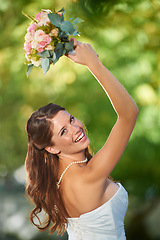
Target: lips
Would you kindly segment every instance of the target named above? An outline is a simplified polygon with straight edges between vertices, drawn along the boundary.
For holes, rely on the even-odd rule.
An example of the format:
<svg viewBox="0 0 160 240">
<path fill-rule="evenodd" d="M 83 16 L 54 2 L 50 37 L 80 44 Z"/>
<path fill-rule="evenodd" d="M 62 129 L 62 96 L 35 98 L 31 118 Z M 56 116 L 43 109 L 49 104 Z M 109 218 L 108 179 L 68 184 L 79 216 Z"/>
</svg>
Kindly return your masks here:
<svg viewBox="0 0 160 240">
<path fill-rule="evenodd" d="M 76 143 L 83 139 L 83 138 L 85 135 L 83 131 L 81 131 L 81 132 L 78 136 L 75 141 Z"/>
</svg>

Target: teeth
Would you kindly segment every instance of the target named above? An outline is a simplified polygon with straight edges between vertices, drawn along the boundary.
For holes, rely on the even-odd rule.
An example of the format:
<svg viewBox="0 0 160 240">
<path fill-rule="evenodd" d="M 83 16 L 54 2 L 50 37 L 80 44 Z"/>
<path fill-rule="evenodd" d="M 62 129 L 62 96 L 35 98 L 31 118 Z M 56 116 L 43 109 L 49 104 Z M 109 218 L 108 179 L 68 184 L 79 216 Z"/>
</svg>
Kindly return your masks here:
<svg viewBox="0 0 160 240">
<path fill-rule="evenodd" d="M 77 138 L 75 142 L 76 142 L 83 138 L 84 137 L 84 133 L 82 131 L 82 134 Z"/>
</svg>

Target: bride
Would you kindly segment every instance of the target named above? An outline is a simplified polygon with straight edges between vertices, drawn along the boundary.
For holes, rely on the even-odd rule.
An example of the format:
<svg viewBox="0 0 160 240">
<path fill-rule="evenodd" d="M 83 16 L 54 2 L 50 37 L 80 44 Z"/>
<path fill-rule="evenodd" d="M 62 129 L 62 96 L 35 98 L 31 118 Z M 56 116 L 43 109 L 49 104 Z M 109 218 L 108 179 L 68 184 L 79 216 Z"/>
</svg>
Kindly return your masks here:
<svg viewBox="0 0 160 240">
<path fill-rule="evenodd" d="M 121 157 L 124 151 L 134 127 L 138 113 L 138 108 L 131 97 L 117 79 L 103 66 L 91 45 L 78 42 L 74 39 L 70 39 L 74 41 L 75 55 L 68 54 L 68 58 L 72 60 L 73 62 L 87 66 L 88 68 L 101 85 L 109 98 L 117 115 L 117 119 L 103 147 L 92 157 L 88 149 L 90 141 L 86 134 L 82 123 L 62 107 L 52 103 L 40 108 L 31 115 L 26 126 L 28 138 L 28 151 L 25 164 L 27 173 L 26 192 L 32 200 L 35 205 L 35 207 L 30 214 L 30 221 L 41 230 L 46 230 L 50 225 L 50 234 L 57 230 L 63 233 L 66 229 L 69 236 L 69 240 L 113 240 L 126 240 L 124 226 L 124 218 L 128 205 L 128 196 L 126 191 L 120 183 L 116 183 L 111 180 L 109 176 Z M 43 210 L 47 219 L 41 222 L 38 215 Z M 33 220 L 35 218 L 39 219 L 39 224 Z"/>
</svg>

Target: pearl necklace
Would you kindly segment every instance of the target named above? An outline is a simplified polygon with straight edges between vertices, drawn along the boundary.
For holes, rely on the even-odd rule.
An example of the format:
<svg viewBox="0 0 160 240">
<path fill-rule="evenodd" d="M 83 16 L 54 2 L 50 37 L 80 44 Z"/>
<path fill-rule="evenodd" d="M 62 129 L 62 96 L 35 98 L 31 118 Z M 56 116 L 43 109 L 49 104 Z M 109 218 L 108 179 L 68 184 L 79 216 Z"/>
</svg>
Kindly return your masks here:
<svg viewBox="0 0 160 240">
<path fill-rule="evenodd" d="M 72 166 L 74 164 L 78 164 L 85 163 L 89 160 L 86 158 L 85 160 L 81 161 L 75 161 L 69 164 L 62 173 L 58 182 L 57 181 L 57 186 L 59 190 L 60 184 L 64 175 L 71 165 Z"/>
</svg>

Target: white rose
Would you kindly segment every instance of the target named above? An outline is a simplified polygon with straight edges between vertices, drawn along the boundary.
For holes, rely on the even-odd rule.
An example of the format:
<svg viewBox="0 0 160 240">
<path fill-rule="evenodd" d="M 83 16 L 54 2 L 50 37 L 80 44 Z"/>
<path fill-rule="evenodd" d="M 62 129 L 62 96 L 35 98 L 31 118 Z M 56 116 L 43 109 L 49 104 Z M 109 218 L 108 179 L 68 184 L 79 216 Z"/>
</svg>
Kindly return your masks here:
<svg viewBox="0 0 160 240">
<path fill-rule="evenodd" d="M 58 28 L 54 28 L 56 29 L 52 29 L 49 35 L 52 36 L 53 36 L 57 37 L 59 33 L 59 32 Z"/>
<path fill-rule="evenodd" d="M 31 42 L 31 44 L 32 48 L 37 49 L 38 45 L 38 42 L 34 40 Z"/>
<path fill-rule="evenodd" d="M 28 41 L 32 41 L 33 39 L 33 34 L 31 32 L 27 32 L 25 36 L 25 40 Z"/>
</svg>

